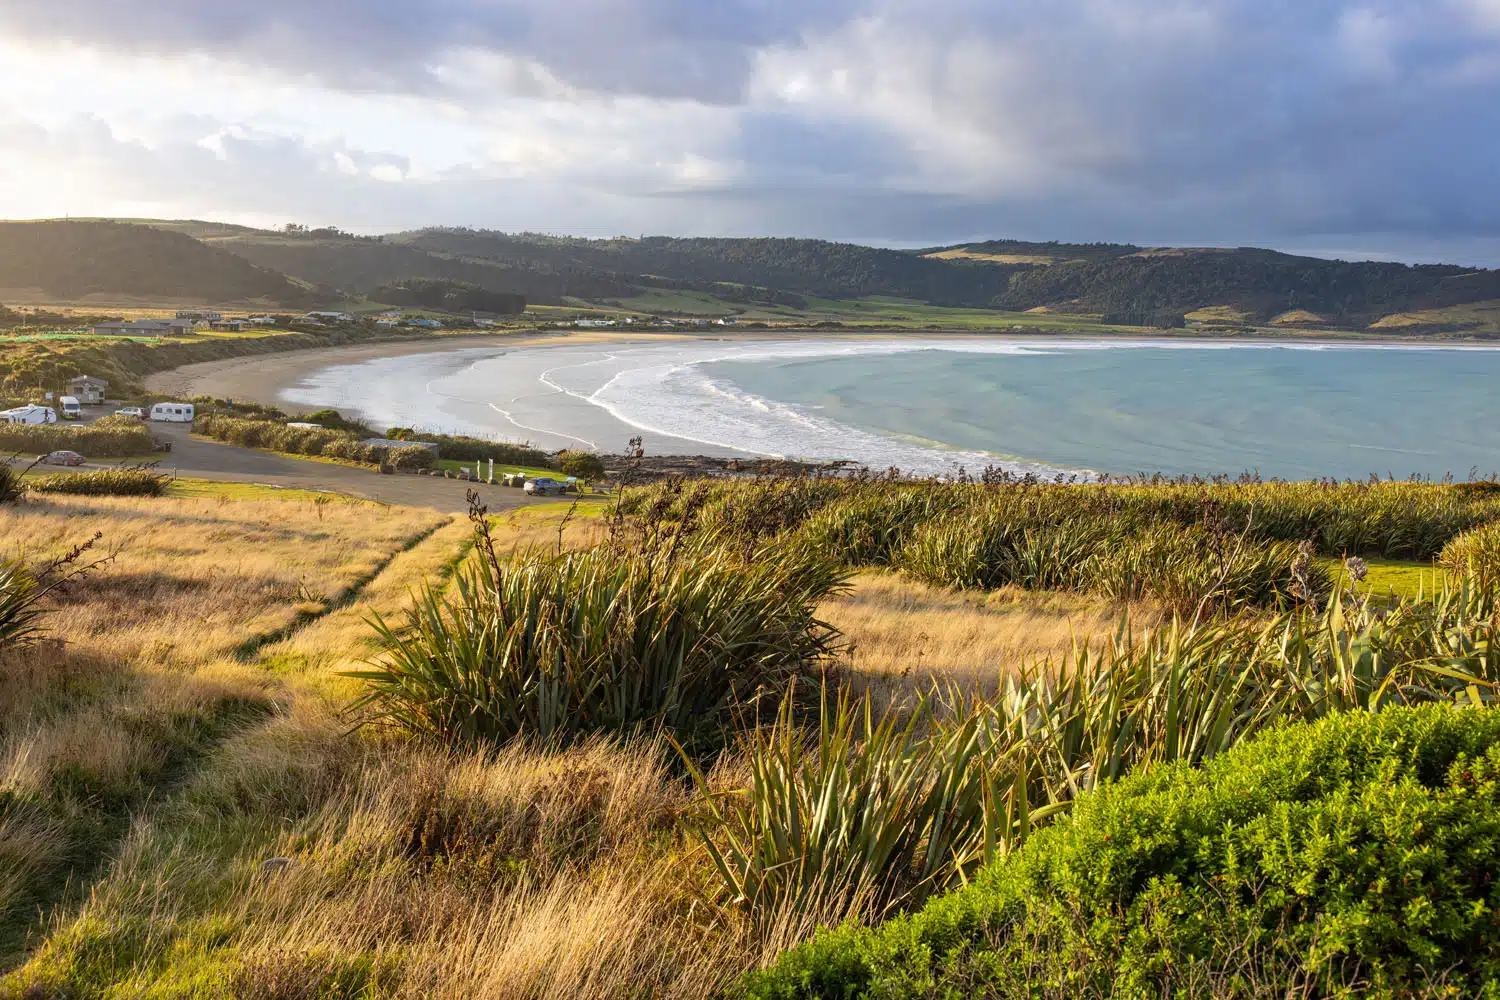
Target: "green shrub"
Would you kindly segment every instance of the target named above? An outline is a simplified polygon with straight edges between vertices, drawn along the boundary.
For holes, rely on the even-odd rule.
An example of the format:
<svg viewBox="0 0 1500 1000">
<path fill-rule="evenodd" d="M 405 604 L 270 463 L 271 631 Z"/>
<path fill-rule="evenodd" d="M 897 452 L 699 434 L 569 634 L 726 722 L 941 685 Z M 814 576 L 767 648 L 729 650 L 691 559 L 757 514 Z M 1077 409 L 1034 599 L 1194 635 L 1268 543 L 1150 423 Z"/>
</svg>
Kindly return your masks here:
<svg viewBox="0 0 1500 1000">
<path fill-rule="evenodd" d="M 165 494 L 173 478 L 148 467 L 127 467 L 76 473 L 61 473 L 34 479 L 29 485 L 35 492 L 44 493 L 97 496 L 136 496 L 159 497 Z"/>
<path fill-rule="evenodd" d="M 1315 724 L 1282 727 L 1209 763 L 1201 770 L 1182 764 L 1161 766 L 1080 799 L 1070 819 L 1035 836 L 1018 852 L 983 871 L 972 884 L 871 931 L 845 926 L 789 953 L 772 970 L 751 976 L 741 993 L 754 998 L 1038 997 L 1469 996 L 1500 996 L 1499 885 L 1492 876 L 1500 862 L 1500 711 L 1434 706 L 1332 716 Z"/>
<path fill-rule="evenodd" d="M 473 564 L 459 576 L 456 600 L 425 589 L 401 628 L 376 620 L 383 655 L 361 676 L 372 688 L 361 704 L 377 719 L 444 742 L 465 745 L 506 742 L 520 737 L 554 743 L 597 732 L 624 732 L 661 727 L 686 739 L 717 728 L 727 713 L 766 690 L 782 692 L 793 678 L 832 655 L 838 634 L 815 617 L 815 604 L 841 585 L 842 578 L 829 562 L 810 559 L 763 557 L 746 561 L 723 551 L 659 549 L 626 552 L 603 547 L 554 555 L 534 552 Z"/>
<path fill-rule="evenodd" d="M 89 457 L 114 458 L 146 456 L 154 452 L 155 442 L 149 427 L 133 419 L 119 418 L 120 422 L 106 423 L 109 417 L 95 424 L 79 426 L 64 424 L 38 425 L 0 424 L 0 452 L 12 453 L 43 454 L 57 450 L 72 450 Z"/>
<path fill-rule="evenodd" d="M 574 450 L 562 452 L 557 458 L 557 466 L 563 474 L 589 482 L 600 480 L 605 476 L 605 468 L 602 459 L 592 452 Z"/>
<path fill-rule="evenodd" d="M 430 469 L 436 464 L 437 458 L 430 449 L 418 446 L 390 448 L 387 453 L 387 461 L 393 468 L 403 471 Z"/>
</svg>

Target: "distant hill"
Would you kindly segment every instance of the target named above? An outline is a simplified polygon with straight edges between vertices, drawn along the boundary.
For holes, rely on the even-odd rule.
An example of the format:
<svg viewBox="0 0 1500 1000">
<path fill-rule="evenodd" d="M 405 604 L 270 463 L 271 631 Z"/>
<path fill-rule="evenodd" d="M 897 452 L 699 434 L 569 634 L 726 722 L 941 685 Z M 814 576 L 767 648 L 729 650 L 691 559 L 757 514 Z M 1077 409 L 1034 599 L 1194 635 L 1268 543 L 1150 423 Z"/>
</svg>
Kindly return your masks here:
<svg viewBox="0 0 1500 1000">
<path fill-rule="evenodd" d="M 455 228 L 433 228 L 379 236 L 358 236 L 332 229 L 265 231 L 217 222 L 129 220 L 137 225 L 99 222 L 6 225 L 76 226 L 49 234 L 51 257 L 11 260 L 13 274 L 31 266 L 35 280 L 23 282 L 0 271 L 0 287 L 47 282 L 47 288 L 108 289 L 147 295 L 190 294 L 219 299 L 300 294 L 283 275 L 314 288 L 320 297 L 374 297 L 413 282 L 436 282 L 551 305 L 573 302 L 614 303 L 657 290 L 693 293 L 710 306 L 721 302 L 726 311 L 761 305 L 776 307 L 779 313 L 826 310 L 828 300 L 893 299 L 934 306 L 1076 314 L 1123 325 L 1172 326 L 1191 321 L 1228 327 L 1263 326 L 1500 334 L 1497 310 L 1480 304 L 1500 304 L 1500 272 L 1451 266 L 1332 261 L 1257 249 L 1144 248 L 1131 245 L 996 240 L 913 250 L 894 250 L 808 239 L 660 237 L 593 239 Z"/>
<path fill-rule="evenodd" d="M 106 221 L 44 221 L 36 222 L 0 222 L 0 289 L 35 288 L 63 300 L 99 293 L 221 303 L 260 301 L 296 307 L 311 300 L 308 290 L 275 271 L 257 267 L 240 256 L 208 245 L 187 235 L 149 227 Z"/>
<path fill-rule="evenodd" d="M 1018 272 L 993 304 L 1003 309 L 1023 310 L 1042 307 L 1076 312 L 1106 314 L 1184 313 L 1215 306 L 1228 307 L 1253 322 L 1267 322 L 1287 313 L 1329 325 L 1364 328 L 1392 313 L 1442 308 L 1500 297 L 1500 271 L 1481 271 L 1453 266 L 1370 262 L 1352 263 L 1304 257 L 1258 249 L 1212 250 L 1148 250 L 1063 261 Z"/>
<path fill-rule="evenodd" d="M 1009 271 L 958 261 L 934 260 L 900 251 L 818 240 L 782 238 L 671 238 L 590 240 L 460 229 L 428 229 L 389 237 L 406 245 L 433 253 L 499 262 L 536 269 L 608 276 L 643 286 L 715 291 L 718 284 L 749 286 L 772 292 L 837 299 L 885 296 L 911 299 L 942 306 L 985 306 L 1008 287 Z"/>
</svg>

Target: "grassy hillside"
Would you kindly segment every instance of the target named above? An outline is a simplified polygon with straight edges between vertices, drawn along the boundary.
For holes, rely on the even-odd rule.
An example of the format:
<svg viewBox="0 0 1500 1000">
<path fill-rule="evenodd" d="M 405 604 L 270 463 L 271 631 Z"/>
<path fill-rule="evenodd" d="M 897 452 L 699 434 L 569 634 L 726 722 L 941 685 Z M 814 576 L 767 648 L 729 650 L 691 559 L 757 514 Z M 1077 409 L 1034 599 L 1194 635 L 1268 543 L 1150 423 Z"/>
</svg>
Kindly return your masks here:
<svg viewBox="0 0 1500 1000">
<path fill-rule="evenodd" d="M 261 302 L 291 306 L 312 302 L 309 292 L 275 271 L 251 265 L 242 257 L 211 246 L 185 235 L 149 227 L 102 221 L 49 221 L 41 222 L 0 222 L 0 289 L 39 289 L 59 299 L 79 299 L 92 294 L 108 293 L 210 303 Z"/>
</svg>

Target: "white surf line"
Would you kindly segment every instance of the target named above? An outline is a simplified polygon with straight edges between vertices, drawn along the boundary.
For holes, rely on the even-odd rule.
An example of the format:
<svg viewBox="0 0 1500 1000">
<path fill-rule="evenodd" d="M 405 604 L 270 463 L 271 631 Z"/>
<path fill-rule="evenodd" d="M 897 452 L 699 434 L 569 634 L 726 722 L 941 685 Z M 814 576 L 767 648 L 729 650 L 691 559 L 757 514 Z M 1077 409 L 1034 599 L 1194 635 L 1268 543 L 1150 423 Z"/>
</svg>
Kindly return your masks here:
<svg viewBox="0 0 1500 1000">
<path fill-rule="evenodd" d="M 599 450 L 596 443 L 587 439 L 555 430 L 524 424 L 518 421 L 509 411 L 492 402 L 483 404 L 500 414 L 514 426 L 520 429 L 542 434 L 546 434 L 578 442 L 595 451 Z M 519 399 L 523 397 L 515 397 Z"/>
</svg>

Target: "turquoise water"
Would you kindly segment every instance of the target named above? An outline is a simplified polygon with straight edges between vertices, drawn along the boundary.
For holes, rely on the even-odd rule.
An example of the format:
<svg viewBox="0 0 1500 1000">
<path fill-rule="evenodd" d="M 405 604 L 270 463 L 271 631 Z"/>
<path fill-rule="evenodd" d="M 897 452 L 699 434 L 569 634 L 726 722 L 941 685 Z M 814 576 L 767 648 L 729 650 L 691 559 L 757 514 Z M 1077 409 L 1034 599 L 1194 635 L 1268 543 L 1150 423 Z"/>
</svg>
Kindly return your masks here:
<svg viewBox="0 0 1500 1000">
<path fill-rule="evenodd" d="M 1500 470 L 1500 352 L 1402 349 L 1113 348 L 1097 346 L 1046 353 L 986 354 L 937 349 L 827 357 L 715 361 L 699 366 L 704 375 L 758 397 L 801 408 L 824 419 L 901 441 L 1110 473 L 1237 474 L 1245 471 L 1285 478 L 1457 475 Z"/>
</svg>

